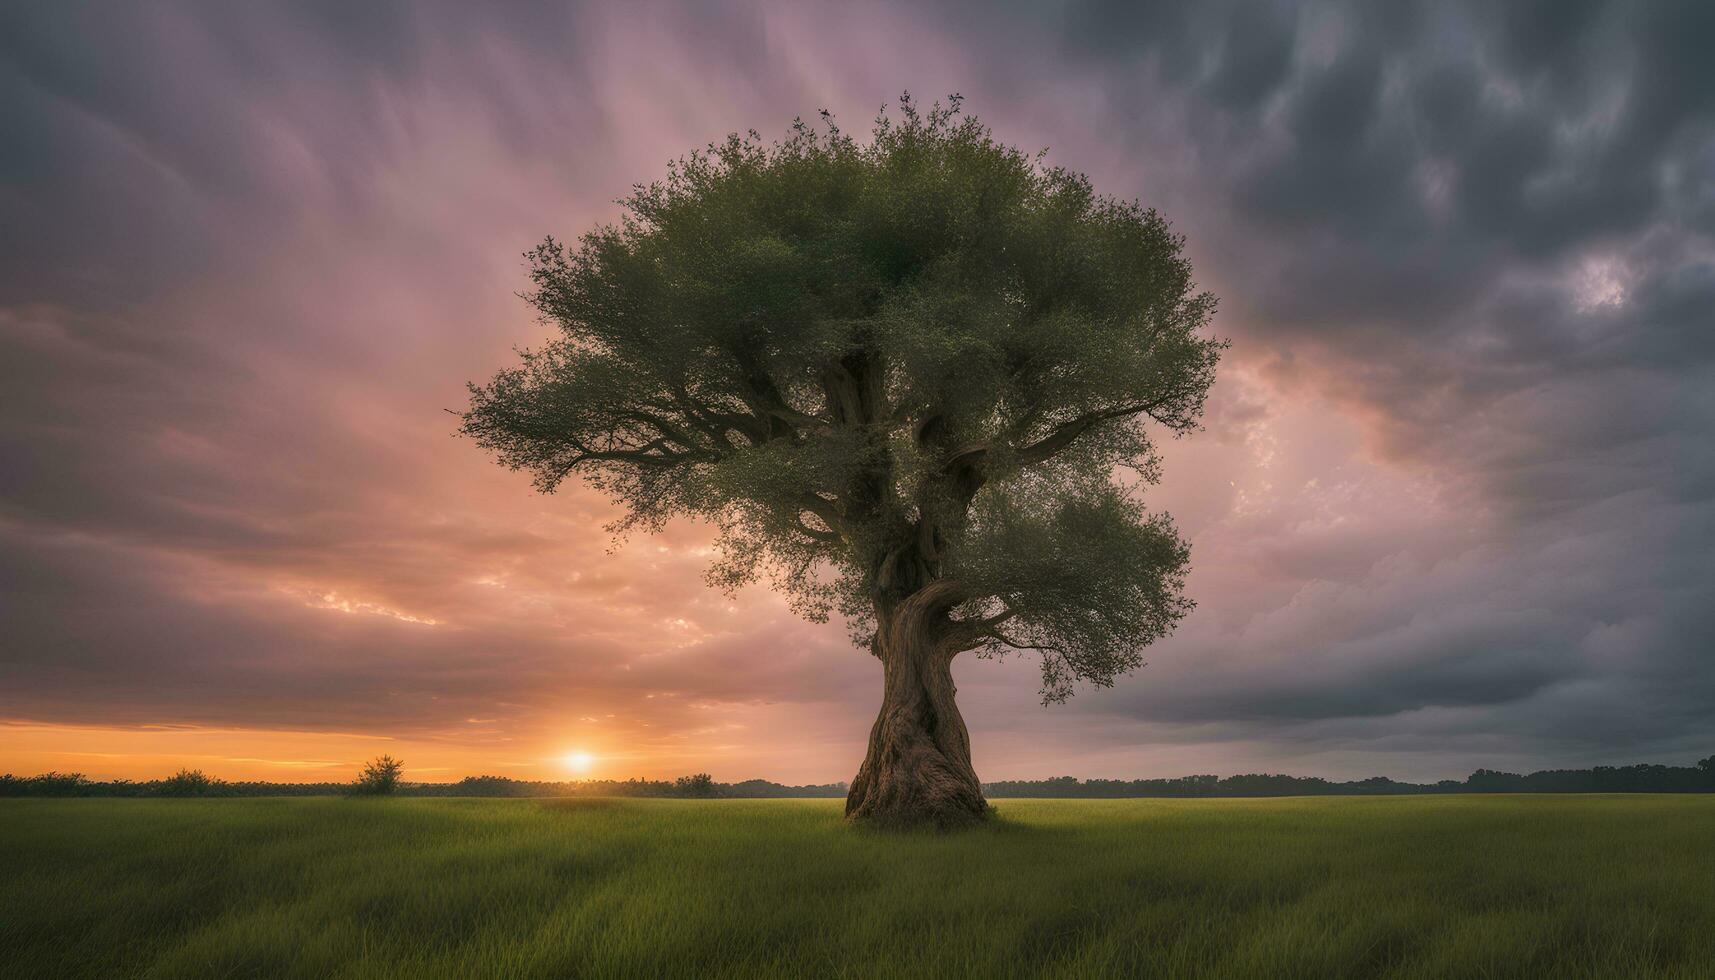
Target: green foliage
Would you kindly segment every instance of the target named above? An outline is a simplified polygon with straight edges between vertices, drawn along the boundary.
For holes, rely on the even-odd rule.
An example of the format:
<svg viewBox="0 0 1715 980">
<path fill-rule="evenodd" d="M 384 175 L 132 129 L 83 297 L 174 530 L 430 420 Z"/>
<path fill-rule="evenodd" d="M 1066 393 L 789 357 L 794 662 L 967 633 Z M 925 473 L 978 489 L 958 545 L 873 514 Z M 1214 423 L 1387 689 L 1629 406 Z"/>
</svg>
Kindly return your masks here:
<svg viewBox="0 0 1715 980">
<path fill-rule="evenodd" d="M 1397 978 L 1699 978 L 1715 963 L 1715 797 L 1469 797 L 1111 801 L 998 800 L 999 820 L 961 836 L 856 834 L 842 824 L 838 801 L 550 800 L 0 800 L 0 975 L 23 978 L 134 977 L 556 978 L 561 977 L 882 977 Z"/>
<path fill-rule="evenodd" d="M 389 755 L 383 755 L 365 764 L 351 788 L 352 793 L 358 795 L 383 795 L 392 794 L 398 789 L 403 772 L 403 762 L 394 759 Z"/>
<path fill-rule="evenodd" d="M 782 142 L 737 135 L 674 163 L 666 179 L 635 191 L 619 223 L 594 230 L 569 249 L 551 238 L 530 254 L 533 304 L 561 334 L 472 392 L 461 430 L 550 492 L 574 472 L 627 506 L 620 528 L 654 529 L 673 516 L 703 517 L 722 530 L 711 582 L 729 590 L 766 576 L 809 618 L 841 612 L 864 641 L 877 611 L 933 583 L 950 599 L 942 641 L 996 655 L 1021 647 L 1041 652 L 1046 700 L 1065 698 L 1076 678 L 1108 685 L 1191 607 L 1181 593 L 1188 552 L 1165 515 L 1149 515 L 1134 496 L 1158 474 L 1148 423 L 1175 436 L 1195 429 L 1223 343 L 1204 334 L 1215 300 L 1195 287 L 1181 239 L 1155 211 L 1096 194 L 1087 179 L 1002 144 L 954 101 L 922 111 L 906 96 L 862 144 L 835 127 L 796 123 Z"/>
</svg>

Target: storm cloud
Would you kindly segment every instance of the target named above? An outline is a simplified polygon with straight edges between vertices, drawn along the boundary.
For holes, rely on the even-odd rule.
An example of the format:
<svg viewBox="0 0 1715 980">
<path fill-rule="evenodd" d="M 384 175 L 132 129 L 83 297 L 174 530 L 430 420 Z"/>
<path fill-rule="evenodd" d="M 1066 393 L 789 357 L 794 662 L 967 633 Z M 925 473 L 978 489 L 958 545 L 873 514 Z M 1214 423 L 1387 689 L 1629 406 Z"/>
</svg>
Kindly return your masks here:
<svg viewBox="0 0 1715 980">
<path fill-rule="evenodd" d="M 520 301 L 522 251 L 548 233 L 567 238 L 617 213 L 611 201 L 685 151 L 740 129 L 772 133 L 825 107 L 855 130 L 904 88 L 924 97 L 955 92 L 1002 137 L 1090 175 L 1102 191 L 1157 206 L 1184 233 L 1201 282 L 1222 297 L 1217 329 L 1234 342 L 1202 433 L 1167 447 L 1166 479 L 1151 495 L 1192 538 L 1196 612 L 1120 686 L 1041 709 L 1029 662 L 960 662 L 958 676 L 984 777 L 1163 775 L 1270 768 L 1339 776 L 1449 777 L 1473 768 L 1697 759 L 1715 746 L 1715 561 L 1715 6 L 1688 2 L 923 5 L 641 4 L 509 9 L 450 4 L 30 8 L 0 13 L 0 719 L 32 726 L 171 727 L 386 735 L 481 751 L 527 770 L 571 743 L 599 745 L 641 776 L 696 763 L 724 778 L 841 779 L 855 768 L 878 692 L 874 661 L 848 648 L 841 627 L 801 624 L 762 590 L 727 599 L 701 583 L 709 533 L 693 525 L 611 546 L 608 504 L 579 487 L 545 499 L 450 435 L 465 380 L 484 377 L 544 334 Z M 123 771 L 122 763 L 32 754 L 0 766 Z"/>
</svg>

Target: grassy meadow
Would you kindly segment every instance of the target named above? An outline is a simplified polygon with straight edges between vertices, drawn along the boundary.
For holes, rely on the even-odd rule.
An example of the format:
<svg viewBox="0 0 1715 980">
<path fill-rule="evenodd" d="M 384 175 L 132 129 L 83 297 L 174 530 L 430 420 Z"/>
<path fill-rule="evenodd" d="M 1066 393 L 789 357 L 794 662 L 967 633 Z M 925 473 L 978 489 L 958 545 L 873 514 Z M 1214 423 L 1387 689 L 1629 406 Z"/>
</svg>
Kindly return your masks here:
<svg viewBox="0 0 1715 980">
<path fill-rule="evenodd" d="M 171 800 L 0 800 L 0 975 L 12 977 L 941 977 L 1715 977 L 1715 796 L 1467 796 L 1240 800 L 998 801 L 995 825 L 968 834 L 889 836 L 843 826 L 838 801 L 291 799 Z"/>
</svg>

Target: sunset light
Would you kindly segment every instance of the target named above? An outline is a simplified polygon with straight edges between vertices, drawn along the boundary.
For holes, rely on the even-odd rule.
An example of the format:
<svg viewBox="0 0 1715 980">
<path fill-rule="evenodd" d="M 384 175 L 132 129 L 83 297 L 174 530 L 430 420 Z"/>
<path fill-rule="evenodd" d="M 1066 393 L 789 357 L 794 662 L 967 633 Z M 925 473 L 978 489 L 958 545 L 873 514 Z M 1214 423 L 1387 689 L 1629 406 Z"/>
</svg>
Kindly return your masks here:
<svg viewBox="0 0 1715 980">
<path fill-rule="evenodd" d="M 551 0 L 527 4 L 0 2 L 0 977 L 790 976 L 1715 977 L 1715 120 L 1715 0 L 1242 0 L 1010 3 Z"/>
</svg>

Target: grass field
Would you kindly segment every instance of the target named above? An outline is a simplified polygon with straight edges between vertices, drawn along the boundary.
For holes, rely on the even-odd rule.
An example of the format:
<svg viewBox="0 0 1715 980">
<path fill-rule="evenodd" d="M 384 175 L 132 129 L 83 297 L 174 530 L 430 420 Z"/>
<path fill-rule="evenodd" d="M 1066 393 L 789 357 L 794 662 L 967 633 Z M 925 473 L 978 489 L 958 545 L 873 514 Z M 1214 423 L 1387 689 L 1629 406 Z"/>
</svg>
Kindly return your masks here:
<svg viewBox="0 0 1715 980">
<path fill-rule="evenodd" d="M 367 800 L 0 800 L 0 972 L 9 977 L 1047 976 L 1260 977 L 1715 977 L 1715 798 L 1686 796 L 1464 797 L 999 802 L 995 826 L 959 836 L 884 836 L 843 827 L 837 801 Z"/>
</svg>

